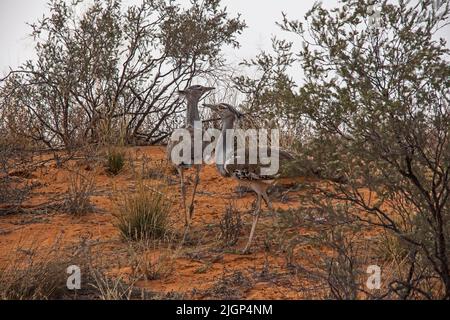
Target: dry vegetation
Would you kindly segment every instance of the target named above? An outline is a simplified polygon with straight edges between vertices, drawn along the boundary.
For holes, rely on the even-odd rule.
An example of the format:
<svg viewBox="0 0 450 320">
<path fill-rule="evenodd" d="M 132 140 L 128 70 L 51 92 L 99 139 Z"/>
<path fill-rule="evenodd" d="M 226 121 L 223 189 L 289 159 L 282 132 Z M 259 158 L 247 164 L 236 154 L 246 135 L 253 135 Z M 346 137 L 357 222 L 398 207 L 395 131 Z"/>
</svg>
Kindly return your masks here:
<svg viewBox="0 0 450 320">
<path fill-rule="evenodd" d="M 150 239 L 162 239 L 170 235 L 170 216 L 171 202 L 166 198 L 164 190 L 158 191 L 139 182 L 136 192 L 130 194 L 129 192 L 122 195 L 116 206 L 114 216 L 117 219 L 116 226 L 119 230 L 123 238 L 136 241 Z"/>
<path fill-rule="evenodd" d="M 126 148 L 126 156 L 135 167 L 126 169 L 116 176 L 111 176 L 101 161 L 93 161 L 86 171 L 84 159 L 82 164 L 83 176 L 89 175 L 89 187 L 95 180 L 95 187 L 86 193 L 86 185 L 73 189 L 74 177 L 83 185 L 80 172 L 74 173 L 81 163 L 73 159 L 65 163 L 58 169 L 54 159 L 32 173 L 41 186 L 33 189 L 24 205 L 28 213 L 3 216 L 0 220 L 0 242 L 3 254 L 1 258 L 2 298 L 43 299 L 129 299 L 192 298 L 211 299 L 268 298 L 273 299 L 324 298 L 343 299 L 396 297 L 391 294 L 387 297 L 388 285 L 395 287 L 398 277 L 404 276 L 407 253 L 397 238 L 381 230 L 361 225 L 347 212 L 350 208 L 343 206 L 337 211 L 331 205 L 326 212 L 313 208 L 310 202 L 313 185 L 322 184 L 321 180 L 311 179 L 288 180 L 271 192 L 277 209 L 276 215 L 265 214 L 257 231 L 256 242 L 250 255 L 242 255 L 239 250 L 245 241 L 250 228 L 253 199 L 251 193 L 238 191 L 237 184 L 219 176 L 214 167 L 207 166 L 202 174 L 197 207 L 198 212 L 188 239 L 182 243 L 183 224 L 178 190 L 166 184 L 176 176 L 150 175 L 144 179 L 136 176 L 145 162 L 146 170 L 161 169 L 165 150 L 160 147 Z M 365 287 L 367 265 L 378 264 L 384 269 L 382 290 L 369 291 Z M 74 263 L 83 269 L 82 290 L 71 291 L 66 288 L 66 268 Z M 82 216 L 78 210 L 72 214 L 67 209 L 68 190 L 73 199 L 85 199 L 81 203 L 90 207 Z M 47 211 L 32 211 L 32 207 L 41 207 L 42 194 L 52 193 L 53 207 L 46 202 Z M 59 196 L 49 190 L 59 190 Z M 167 167 L 160 172 L 170 172 Z M 434 291 L 440 288 L 430 285 Z M 284 196 L 289 189 L 289 198 Z M 299 184 L 303 188 L 292 188 Z"/>
<path fill-rule="evenodd" d="M 290 43 L 275 38 L 273 52 L 264 52 L 244 65 L 258 70 L 256 78 L 232 75 L 220 53 L 224 44 L 238 48 L 236 37 L 246 26 L 239 18 L 230 17 L 218 0 L 193 1 L 192 8 L 183 9 L 171 1 L 145 1 L 125 12 L 116 1 L 97 1 L 79 18 L 72 6 L 57 0 L 49 2 L 54 18 L 33 24 L 40 64 L 29 62 L 10 73 L 0 84 L 0 299 L 435 299 L 450 299 L 450 129 L 448 48 L 431 39 L 437 27 L 449 17 L 449 5 L 441 17 L 423 7 L 429 23 L 424 26 L 405 3 L 396 6 L 384 4 L 381 14 L 383 32 L 372 33 L 361 30 L 359 23 L 367 21 L 367 4 L 357 2 L 332 14 L 315 4 L 303 25 L 284 17 L 279 26 L 304 40 L 307 32 L 317 51 L 306 46 L 297 54 Z M 192 82 L 195 78 L 225 86 L 225 101 L 242 100 L 240 109 L 251 115 L 238 124 L 244 128 L 280 128 L 283 142 L 297 157 L 283 172 L 287 176 L 269 191 L 276 212 L 263 212 L 250 253 L 239 252 L 250 232 L 255 197 L 232 179 L 221 177 L 213 165 L 205 165 L 201 173 L 192 226 L 186 235 L 177 172 L 167 161 L 164 143 L 174 128 L 181 126 L 184 105 L 174 92 Z M 77 265 L 82 269 L 81 290 L 69 290 L 66 285 L 68 266 Z M 308 79 L 300 89 L 288 74 L 293 63 L 299 63 Z M 380 289 L 367 287 L 368 269 L 373 264 L 382 270 Z M 186 170 L 187 194 L 191 192 L 194 171 Z M 181 30 L 190 30 L 189 37 L 181 37 Z M 81 25 L 80 34 L 68 31 Z M 39 36 L 48 32 L 54 36 L 46 39 Z M 216 120 L 204 126 L 220 126 Z"/>
</svg>

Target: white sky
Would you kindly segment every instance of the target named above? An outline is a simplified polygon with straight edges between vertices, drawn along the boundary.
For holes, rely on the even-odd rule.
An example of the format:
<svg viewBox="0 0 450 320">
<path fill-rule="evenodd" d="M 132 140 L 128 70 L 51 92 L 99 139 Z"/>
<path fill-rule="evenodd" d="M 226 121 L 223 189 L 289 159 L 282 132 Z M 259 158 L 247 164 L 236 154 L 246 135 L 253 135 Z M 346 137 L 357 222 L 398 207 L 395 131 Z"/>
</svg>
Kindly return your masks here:
<svg viewBox="0 0 450 320">
<path fill-rule="evenodd" d="M 281 21 L 281 11 L 288 13 L 291 18 L 301 18 L 312 6 L 315 0 L 222 0 L 222 5 L 226 6 L 231 15 L 234 16 L 240 13 L 248 26 L 238 40 L 241 42 L 241 48 L 237 50 L 226 49 L 225 53 L 230 62 L 238 63 L 244 58 L 254 57 L 260 49 L 270 49 L 272 36 L 281 34 L 280 29 L 275 25 L 275 21 Z M 47 0 L 0 0 L 0 75 L 6 74 L 10 66 L 14 68 L 28 59 L 34 57 L 33 50 L 33 41 L 28 35 L 32 30 L 26 23 L 34 22 L 47 12 L 46 6 Z M 140 2 L 139 0 L 123 0 L 123 6 Z M 324 3 L 332 5 L 337 4 L 337 0 L 325 0 Z M 190 0 L 177 0 L 183 4 L 187 4 Z"/>
<path fill-rule="evenodd" d="M 239 38 L 242 47 L 237 50 L 226 49 L 225 53 L 230 62 L 238 62 L 245 58 L 254 57 L 260 49 L 270 49 L 273 35 L 289 39 L 289 35 L 283 33 L 274 23 L 281 20 L 281 11 L 286 12 L 290 18 L 302 20 L 305 13 L 313 6 L 314 0 L 222 0 L 223 5 L 227 7 L 230 13 L 234 15 L 241 13 L 242 17 L 246 22 L 248 27 Z M 26 23 L 36 22 L 47 11 L 46 6 L 47 0 L 0 0 L 0 75 L 4 75 L 11 67 L 16 67 L 27 59 L 34 58 L 33 49 L 34 45 L 32 40 L 28 35 L 32 30 Z M 450 25 L 439 33 L 450 43 Z M 333 7 L 337 5 L 338 0 L 321 0 L 326 7 Z M 133 4 L 140 0 L 124 0 L 123 5 Z M 177 0 L 181 3 L 188 3 L 189 0 Z"/>
</svg>

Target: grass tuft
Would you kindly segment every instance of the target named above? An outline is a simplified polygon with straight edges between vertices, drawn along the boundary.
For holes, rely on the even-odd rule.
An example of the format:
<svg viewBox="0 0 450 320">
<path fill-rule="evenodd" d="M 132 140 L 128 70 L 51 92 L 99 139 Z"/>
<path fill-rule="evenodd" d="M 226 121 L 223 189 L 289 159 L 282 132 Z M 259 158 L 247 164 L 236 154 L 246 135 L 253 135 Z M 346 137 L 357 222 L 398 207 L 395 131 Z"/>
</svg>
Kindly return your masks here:
<svg viewBox="0 0 450 320">
<path fill-rule="evenodd" d="M 231 203 L 227 206 L 224 214 L 219 223 L 220 231 L 220 239 L 225 247 L 233 246 L 238 242 L 241 231 L 243 226 L 240 214 L 235 205 Z"/>
<path fill-rule="evenodd" d="M 122 170 L 125 164 L 125 154 L 123 151 L 116 149 L 112 149 L 108 152 L 107 159 L 107 164 L 106 164 L 108 172 L 113 175 L 118 175 Z"/>
<path fill-rule="evenodd" d="M 117 203 L 114 215 L 116 219 L 116 226 L 124 239 L 136 241 L 152 239 L 162 239 L 166 237 L 170 229 L 170 223 L 169 216 L 171 204 L 169 200 L 159 191 L 148 188 L 141 183 L 134 194 L 123 196 L 121 200 Z"/>
<path fill-rule="evenodd" d="M 65 201 L 64 206 L 66 211 L 71 214 L 77 215 L 81 215 L 93 210 L 93 206 L 91 203 L 90 198 L 94 192 L 95 186 L 94 177 L 88 177 L 77 172 L 72 174 L 69 179 L 69 187 L 67 193 L 65 197 Z"/>
</svg>

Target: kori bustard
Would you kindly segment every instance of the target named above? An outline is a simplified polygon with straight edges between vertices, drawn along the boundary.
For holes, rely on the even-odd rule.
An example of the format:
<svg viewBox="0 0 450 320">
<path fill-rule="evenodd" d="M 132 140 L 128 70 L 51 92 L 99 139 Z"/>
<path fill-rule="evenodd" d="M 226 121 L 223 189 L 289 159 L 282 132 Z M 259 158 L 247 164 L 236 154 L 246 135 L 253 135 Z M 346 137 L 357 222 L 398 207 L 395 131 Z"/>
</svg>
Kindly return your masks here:
<svg viewBox="0 0 450 320">
<path fill-rule="evenodd" d="M 191 159 L 185 163 L 175 163 L 173 157 L 172 151 L 177 142 L 170 140 L 167 146 L 167 157 L 175 166 L 180 178 L 180 182 L 183 208 L 185 217 L 185 226 L 189 225 L 193 215 L 194 209 L 194 203 L 196 191 L 199 181 L 199 175 L 201 168 L 201 164 L 194 164 L 194 152 L 191 152 Z M 200 121 L 198 106 L 199 101 L 204 94 L 215 89 L 216 88 L 198 85 L 194 85 L 182 90 L 177 91 L 180 95 L 184 96 L 187 102 L 185 121 L 184 128 L 189 131 L 191 140 L 191 146 L 194 146 L 194 123 Z M 191 202 L 189 208 L 189 214 L 186 204 L 186 189 L 184 179 L 184 170 L 193 166 L 195 167 L 195 177 Z"/>
<path fill-rule="evenodd" d="M 256 163 L 250 163 L 250 148 L 246 147 L 241 149 L 234 150 L 234 140 L 227 144 L 227 130 L 233 130 L 235 121 L 244 116 L 231 105 L 224 103 L 220 103 L 215 105 L 205 104 L 205 106 L 218 113 L 222 121 L 222 130 L 216 145 L 216 166 L 220 174 L 225 177 L 230 177 L 238 180 L 240 184 L 249 187 L 256 193 L 257 197 L 256 208 L 253 217 L 253 221 L 248 241 L 242 252 L 247 252 L 250 247 L 255 231 L 261 210 L 261 200 L 264 199 L 270 211 L 273 211 L 273 206 L 267 194 L 268 188 L 275 183 L 279 176 L 278 172 L 273 174 L 264 174 L 264 166 L 258 157 Z M 273 147 L 265 146 L 270 154 L 278 154 L 279 162 L 280 167 L 286 164 L 286 162 L 293 160 L 293 156 L 286 151 Z M 245 162 L 241 157 L 245 153 Z"/>
</svg>

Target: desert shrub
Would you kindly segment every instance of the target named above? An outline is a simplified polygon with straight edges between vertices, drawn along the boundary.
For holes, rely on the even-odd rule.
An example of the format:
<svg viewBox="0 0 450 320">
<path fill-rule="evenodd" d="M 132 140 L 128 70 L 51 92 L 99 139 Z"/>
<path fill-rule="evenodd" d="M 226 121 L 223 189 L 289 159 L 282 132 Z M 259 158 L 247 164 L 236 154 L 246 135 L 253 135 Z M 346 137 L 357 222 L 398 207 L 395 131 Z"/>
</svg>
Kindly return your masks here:
<svg viewBox="0 0 450 320">
<path fill-rule="evenodd" d="M 108 270 L 111 270 L 111 261 L 104 261 L 102 256 L 92 250 L 92 245 L 88 238 L 82 238 L 81 241 L 67 247 L 62 246 L 62 237 L 57 237 L 56 241 L 49 247 L 42 246 L 40 241 L 33 240 L 30 244 L 24 245 L 19 243 L 6 257 L 5 263 L 0 266 L 0 300 L 39 300 L 62 299 L 90 299 L 113 300 L 146 299 L 155 298 L 153 293 L 146 291 L 135 286 L 137 280 L 141 279 L 142 277 L 111 274 Z M 81 288 L 76 290 L 68 290 L 67 285 L 68 274 L 66 269 L 72 265 L 80 266 L 81 272 Z"/>
<path fill-rule="evenodd" d="M 28 197 L 29 193 L 33 186 L 27 179 L 32 176 L 33 166 L 32 157 L 24 150 L 24 146 L 14 142 L 10 139 L 4 137 L 0 137 L 0 207 L 0 211 L 12 212 L 18 209 L 23 201 Z"/>
<path fill-rule="evenodd" d="M 212 299 L 235 300 L 244 298 L 245 292 L 249 290 L 253 287 L 253 283 L 252 279 L 241 271 L 235 271 L 232 273 L 228 273 L 224 270 L 222 276 L 208 289 L 200 292 L 201 295 Z"/>
<path fill-rule="evenodd" d="M 286 265 L 297 277 L 301 282 L 311 284 L 299 289 L 309 298 L 324 298 L 341 300 L 356 299 L 372 297 L 380 292 L 376 291 L 367 293 L 366 282 L 366 267 L 370 265 L 371 253 L 370 242 L 365 239 L 367 229 L 349 213 L 355 209 L 350 205 L 332 203 L 323 199 L 314 203 L 308 198 L 301 209 L 287 211 L 279 216 L 278 233 L 284 237 L 280 242 L 280 248 L 283 252 L 286 260 Z M 306 228 L 307 232 L 298 232 L 299 227 Z"/>
<path fill-rule="evenodd" d="M 176 91 L 198 76 L 212 75 L 225 65 L 220 53 L 224 45 L 238 47 L 236 36 L 246 27 L 239 17 L 231 17 L 218 0 L 194 1 L 186 7 L 172 1 L 141 1 L 135 5 L 124 6 L 120 1 L 96 1 L 85 3 L 53 0 L 48 2 L 48 14 L 32 25 L 35 44 L 36 62 L 29 61 L 10 73 L 0 87 L 0 113 L 2 107 L 13 106 L 11 115 L 19 120 L 8 122 L 8 130 L 14 130 L 18 124 L 24 136 L 53 148 L 62 146 L 68 149 L 89 142 L 100 142 L 104 133 L 115 133 L 121 122 L 125 121 L 127 142 L 151 144 L 159 142 L 168 136 L 172 129 L 179 126 L 182 100 L 174 98 Z M 77 77 L 67 76 L 68 70 Z M 105 132 L 102 123 L 108 128 Z"/>
<path fill-rule="evenodd" d="M 137 249 L 135 244 L 131 244 L 129 248 L 129 252 L 132 272 L 132 276 L 137 279 L 151 280 L 164 279 L 171 275 L 175 269 L 174 260 L 176 254 L 171 252 L 169 249 L 164 249 L 157 253 L 151 252 L 148 247 L 148 246 L 144 241 L 144 246 L 138 246 Z"/>
<path fill-rule="evenodd" d="M 159 160 L 152 162 L 150 160 L 145 154 L 142 159 L 141 173 L 141 177 L 144 179 L 160 179 L 162 180 L 167 179 L 168 173 L 167 175 L 168 168 L 167 163 L 163 160 Z"/>
<path fill-rule="evenodd" d="M 168 235 L 170 228 L 170 221 L 169 216 L 171 205 L 170 201 L 160 192 L 151 188 L 147 188 L 144 184 L 139 184 L 137 190 L 132 194 L 123 195 L 116 205 L 116 207 L 114 215 L 116 219 L 116 226 L 119 230 L 123 238 L 130 240 L 159 239 L 163 238 Z"/>
<path fill-rule="evenodd" d="M 9 171 L 11 163 L 11 158 L 12 148 L 4 142 L 0 140 L 0 204 L 5 203 L 9 201 L 11 197 L 11 190 L 10 186 L 11 182 L 11 178 L 9 175 Z"/>
<path fill-rule="evenodd" d="M 437 31 L 447 23 L 450 13 L 449 1 L 422 1 L 420 6 L 407 1 L 392 2 L 381 0 L 368 1 L 351 1 L 330 10 L 317 1 L 306 15 L 304 23 L 285 16 L 279 26 L 305 43 L 296 53 L 293 44 L 286 41 L 275 40 L 274 54 L 263 52 L 249 63 L 261 71 L 255 79 L 246 77 L 238 79 L 243 92 L 249 93 L 249 100 L 262 111 L 278 102 L 272 113 L 279 113 L 297 121 L 299 125 L 308 124 L 317 147 L 310 168 L 324 178 L 338 178 L 335 184 L 324 184 L 316 188 L 330 199 L 351 203 L 365 213 L 355 213 L 355 217 L 369 225 L 382 228 L 405 243 L 409 258 L 404 266 L 409 272 L 397 281 L 400 286 L 399 297 L 406 299 L 413 297 L 450 299 L 450 239 L 448 229 L 450 218 L 450 134 L 450 97 L 448 93 L 450 66 L 448 58 L 450 52 L 444 39 L 438 40 Z M 299 88 L 290 76 L 291 67 L 297 61 L 304 73 L 304 82 Z M 308 142 L 299 134 L 298 143 Z M 375 18 L 373 7 L 379 8 Z M 433 287 L 429 281 L 440 283 Z"/>
<path fill-rule="evenodd" d="M 81 148 L 80 147 L 79 154 L 81 159 L 77 162 L 78 166 L 82 168 L 86 171 L 91 171 L 100 164 L 100 165 L 103 164 L 103 158 L 101 154 L 101 145 L 99 144 L 88 144 L 90 143 L 86 144 Z"/>
<path fill-rule="evenodd" d="M 69 186 L 65 198 L 64 207 L 66 211 L 71 214 L 79 215 L 84 214 L 88 212 L 93 209 L 90 199 L 94 191 L 95 187 L 95 182 L 93 176 L 86 176 L 78 172 L 74 172 L 69 177 Z"/>
<path fill-rule="evenodd" d="M 15 249 L 14 253 L 7 257 L 8 261 L 3 267 L 0 267 L 0 299 L 5 300 L 44 300 L 61 298 L 71 293 L 67 289 L 66 284 L 67 276 L 66 269 L 71 263 L 70 258 L 62 253 L 60 245 L 57 241 L 53 246 L 48 249 L 42 249 L 37 247 L 25 248 L 19 247 Z"/>
<path fill-rule="evenodd" d="M 170 293 L 163 295 L 164 294 L 159 295 L 150 291 L 135 286 L 137 279 L 126 280 L 122 277 L 112 277 L 100 270 L 91 270 L 92 280 L 90 285 L 93 289 L 93 293 L 88 297 L 103 300 L 166 300 L 171 298 L 174 300 L 178 300 L 182 297 L 174 296 L 176 297 L 171 297 Z"/>
<path fill-rule="evenodd" d="M 103 272 L 99 270 L 92 270 L 91 272 L 92 278 L 92 282 L 89 284 L 95 289 L 95 298 L 102 300 L 128 300 L 132 299 L 135 294 L 136 289 L 134 287 L 134 283 L 129 284 L 119 277 L 113 278 L 108 276 Z"/>
<path fill-rule="evenodd" d="M 66 281 L 66 269 L 68 265 L 62 261 L 54 260 L 52 261 L 44 261 L 36 263 L 31 263 L 25 267 L 14 270 L 8 269 L 0 270 L 0 299 L 5 300 L 42 300 L 60 298 L 65 289 Z"/>
<path fill-rule="evenodd" d="M 119 174 L 122 170 L 125 164 L 125 153 L 122 151 L 118 149 L 112 149 L 108 152 L 107 157 L 107 164 L 106 162 L 107 171 L 112 174 L 115 175 Z"/>
<path fill-rule="evenodd" d="M 227 207 L 220 221 L 219 220 L 220 233 L 219 237 L 223 244 L 226 247 L 235 245 L 238 241 L 242 228 L 242 222 L 241 217 L 238 210 L 236 209 L 235 205 L 230 203 Z"/>
<path fill-rule="evenodd" d="M 400 261 L 401 261 L 407 257 L 409 251 L 408 244 L 400 238 L 394 234 L 384 230 L 377 236 L 376 243 L 374 247 L 377 256 L 386 261 L 395 261 L 398 265 Z"/>
<path fill-rule="evenodd" d="M 136 157 L 130 160 L 130 166 L 133 171 L 133 175 L 137 180 L 144 179 L 152 179 L 164 181 L 169 181 L 171 172 L 169 171 L 172 166 L 169 166 L 167 160 L 163 160 L 153 159 L 143 152 L 141 157 L 136 156 Z"/>
</svg>

